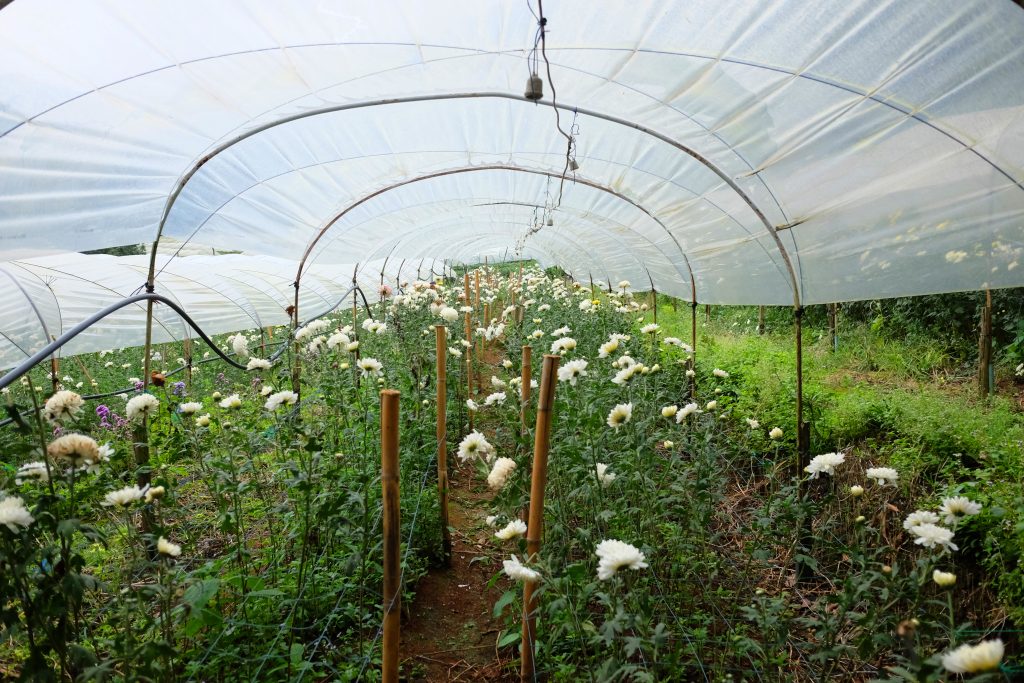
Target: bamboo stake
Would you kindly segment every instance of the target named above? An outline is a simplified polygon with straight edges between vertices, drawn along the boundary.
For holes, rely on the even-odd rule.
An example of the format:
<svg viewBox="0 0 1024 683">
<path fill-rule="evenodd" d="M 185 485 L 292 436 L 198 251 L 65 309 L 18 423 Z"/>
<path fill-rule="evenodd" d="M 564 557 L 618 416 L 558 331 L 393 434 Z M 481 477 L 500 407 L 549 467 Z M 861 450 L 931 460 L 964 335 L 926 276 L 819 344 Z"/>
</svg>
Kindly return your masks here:
<svg viewBox="0 0 1024 683">
<path fill-rule="evenodd" d="M 657 325 L 658 317 L 657 298 L 657 294 L 656 290 L 652 288 L 651 294 L 653 311 L 653 322 Z"/>
<path fill-rule="evenodd" d="M 697 333 L 696 329 L 697 317 L 697 309 L 698 305 L 695 296 L 691 302 L 691 349 L 689 369 L 695 372 L 695 362 Z M 696 379 L 694 374 L 690 379 L 690 396 L 691 400 L 696 400 Z"/>
<path fill-rule="evenodd" d="M 488 303 L 484 303 L 483 308 L 483 327 L 489 327 L 490 321 L 490 306 Z"/>
<path fill-rule="evenodd" d="M 480 306 L 480 270 L 478 269 L 474 271 L 475 279 L 475 299 L 474 308 L 479 310 Z"/>
<path fill-rule="evenodd" d="M 758 335 L 764 335 L 766 330 L 765 323 L 765 306 L 761 305 L 759 308 L 758 331 Z"/>
<path fill-rule="evenodd" d="M 452 549 L 452 544 L 449 526 L 448 496 L 449 492 L 447 457 L 447 407 L 446 346 L 447 328 L 442 325 L 435 326 L 436 338 L 437 386 L 436 400 L 437 404 L 437 424 L 436 429 L 437 451 L 438 487 L 440 506 L 440 517 L 443 546 L 443 557 L 445 566 L 450 566 Z"/>
<path fill-rule="evenodd" d="M 837 304 L 831 303 L 827 305 L 827 312 L 829 336 L 831 350 L 835 352 L 838 346 L 837 331 Z"/>
<path fill-rule="evenodd" d="M 525 435 L 527 428 L 527 424 L 528 410 L 531 397 L 532 368 L 531 363 L 532 347 L 528 345 L 523 345 L 522 350 L 521 387 L 520 391 L 521 395 L 521 433 Z"/>
<path fill-rule="evenodd" d="M 543 361 L 542 374 L 538 402 L 534 449 L 529 518 L 527 536 L 527 557 L 530 562 L 535 561 L 540 549 L 543 526 L 543 513 L 544 497 L 547 475 L 547 461 L 550 442 L 551 414 L 556 384 L 555 377 L 561 356 L 546 354 Z M 534 585 L 525 581 L 523 603 L 523 627 L 521 653 L 521 683 L 535 680 L 536 672 L 533 647 L 536 634 L 536 602 L 533 597 Z"/>
<path fill-rule="evenodd" d="M 384 541 L 383 546 L 383 604 L 384 610 L 383 625 L 382 680 L 386 683 L 398 683 L 398 673 L 400 632 L 400 518 L 399 495 L 398 445 L 399 391 L 385 389 L 381 391 L 381 443 Z"/>
</svg>

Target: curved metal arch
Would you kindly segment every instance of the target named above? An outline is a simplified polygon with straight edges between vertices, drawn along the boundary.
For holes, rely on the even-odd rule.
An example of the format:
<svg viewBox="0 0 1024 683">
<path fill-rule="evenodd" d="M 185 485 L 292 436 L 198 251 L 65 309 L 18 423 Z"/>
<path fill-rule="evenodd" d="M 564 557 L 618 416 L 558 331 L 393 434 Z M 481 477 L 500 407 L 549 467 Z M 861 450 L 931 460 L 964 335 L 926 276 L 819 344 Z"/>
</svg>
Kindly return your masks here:
<svg viewBox="0 0 1024 683">
<path fill-rule="evenodd" d="M 604 227 L 600 221 L 594 220 L 581 215 L 574 215 L 577 220 L 584 221 L 598 230 L 607 235 L 616 242 L 636 260 L 640 262 L 638 257 L 634 255 L 628 245 L 612 230 Z M 665 255 L 655 243 L 648 237 L 640 232 L 636 232 L 637 236 L 642 239 L 654 250 L 660 255 Z M 691 270 L 690 277 L 686 278 L 680 270 L 678 266 L 674 261 L 667 259 L 670 264 L 674 267 L 679 275 L 693 286 L 695 281 Z M 370 220 L 374 220 L 381 217 L 376 216 L 361 223 L 350 226 L 354 228 L 363 225 Z M 628 226 L 618 221 L 614 221 L 614 224 L 628 230 Z M 435 226 L 439 224 L 437 220 L 432 222 L 423 224 L 425 226 Z M 645 213 L 656 222 L 660 222 L 658 219 L 648 212 Z M 570 214 L 576 214 L 576 211 L 565 209 L 559 209 Z M 332 240 L 338 239 L 340 235 L 335 233 Z M 315 261 L 318 256 L 314 255 L 311 260 Z M 377 256 L 377 250 L 371 253 Z M 381 214 L 381 216 L 386 215 L 393 215 L 394 211 L 392 214 Z M 664 225 L 660 226 L 667 231 Z M 416 206 L 423 206 L 423 204 L 417 204 Z M 411 234 L 411 230 L 405 232 Z M 374 257 L 369 255 L 368 259 Z M 645 210 L 640 206 L 641 211 Z M 630 201 L 627 197 L 625 201 Z M 416 225 L 416 230 L 420 227 Z M 552 174 L 554 177 L 558 174 Z M 404 239 L 404 233 L 401 239 Z M 683 258 L 686 259 L 685 253 Z"/>
<path fill-rule="evenodd" d="M 376 197 L 396 189 L 412 184 L 441 177 L 465 173 L 494 170 L 527 173 L 552 177 L 561 177 L 561 173 L 523 167 L 510 164 L 489 164 L 491 165 L 468 166 L 442 170 L 398 182 L 377 190 L 349 204 L 323 225 L 307 246 L 300 260 L 295 282 L 300 281 L 306 261 L 321 238 L 342 218 L 354 209 Z M 575 182 L 607 193 L 634 206 L 657 223 L 670 237 L 679 250 L 689 273 L 689 281 L 696 282 L 688 257 L 678 241 L 668 228 L 646 208 L 616 190 L 578 176 Z M 681 278 L 686 278 L 673 262 Z"/>
<path fill-rule="evenodd" d="M 391 98 L 369 101 L 325 106 L 282 117 L 243 132 L 217 145 L 193 163 L 189 170 L 181 176 L 166 202 L 158 226 L 151 253 L 150 274 L 146 284 L 150 288 L 154 286 L 155 263 L 158 244 L 171 209 L 186 185 L 205 163 L 240 142 L 272 128 L 295 121 L 323 114 L 362 108 L 415 102 L 485 98 L 502 99 L 533 103 L 522 95 L 500 92 L 458 93 Z M 674 147 L 692 158 L 712 172 L 735 192 L 762 223 L 775 242 L 788 272 L 794 299 L 794 307 L 799 308 L 801 299 L 799 282 L 788 252 L 782 242 L 775 227 L 752 199 L 732 178 L 716 165 L 695 150 L 667 136 L 640 124 L 612 115 L 563 103 L 555 103 L 541 100 L 535 103 L 581 114 L 604 120 L 637 130 Z"/>
<path fill-rule="evenodd" d="M 389 242 L 380 243 L 366 258 L 373 259 L 379 255 L 379 251 L 390 243 L 392 244 L 389 255 L 411 239 L 418 238 L 422 231 L 436 228 L 439 223 L 434 222 L 416 226 L 394 239 L 393 243 Z M 622 247 L 633 259 L 639 268 L 645 268 L 643 261 L 613 232 L 605 229 L 598 223 L 587 223 L 607 235 Z M 558 232 L 557 237 L 571 242 L 579 248 L 582 248 L 577 240 L 566 238 L 564 233 Z M 602 269 L 607 273 L 607 267 L 603 262 L 595 260 L 595 264 L 599 264 Z M 507 225 L 517 225 L 516 221 L 499 221 Z M 547 231 L 541 230 L 536 235 L 542 235 Z M 523 224 L 526 229 L 531 226 Z M 654 242 L 649 242 L 652 246 Z"/>
<path fill-rule="evenodd" d="M 472 244 L 493 237 L 500 239 L 502 236 L 498 233 L 492 231 L 485 235 L 478 235 L 478 239 L 474 239 L 452 242 L 453 245 Z M 418 228 L 405 235 L 398 239 L 391 249 L 392 253 L 403 243 L 412 238 L 417 237 L 419 230 L 427 228 Z M 551 247 L 538 246 L 541 251 L 558 256 L 561 260 L 565 256 Z M 580 251 L 585 250 L 584 246 L 575 239 L 566 238 L 564 235 L 559 235 L 563 240 L 569 242 Z M 605 265 L 599 261 L 594 263 L 603 269 L 607 277 L 608 271 Z M 643 269 L 643 264 L 639 259 L 635 259 L 638 266 Z M 443 242 L 445 239 L 451 240 L 451 236 L 438 238 Z M 510 225 L 515 225 L 515 223 L 506 223 Z M 437 239 L 435 241 L 429 244 L 437 243 Z"/>
</svg>

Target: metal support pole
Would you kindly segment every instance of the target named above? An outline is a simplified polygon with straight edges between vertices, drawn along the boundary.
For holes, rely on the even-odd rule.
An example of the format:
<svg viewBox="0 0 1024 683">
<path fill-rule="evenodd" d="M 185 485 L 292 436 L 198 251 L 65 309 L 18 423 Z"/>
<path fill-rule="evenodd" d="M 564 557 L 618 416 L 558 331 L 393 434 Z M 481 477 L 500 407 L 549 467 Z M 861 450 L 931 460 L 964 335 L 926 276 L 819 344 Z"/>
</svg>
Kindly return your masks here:
<svg viewBox="0 0 1024 683">
<path fill-rule="evenodd" d="M 447 328 L 443 325 L 435 325 L 436 341 L 437 385 L 436 387 L 437 423 L 436 429 L 437 453 L 438 488 L 440 507 L 440 518 L 443 548 L 443 560 L 446 567 L 451 564 L 452 542 L 449 527 L 448 495 L 449 491 L 447 457 L 447 380 L 446 374 L 447 364 L 446 360 L 447 348 Z"/>
</svg>

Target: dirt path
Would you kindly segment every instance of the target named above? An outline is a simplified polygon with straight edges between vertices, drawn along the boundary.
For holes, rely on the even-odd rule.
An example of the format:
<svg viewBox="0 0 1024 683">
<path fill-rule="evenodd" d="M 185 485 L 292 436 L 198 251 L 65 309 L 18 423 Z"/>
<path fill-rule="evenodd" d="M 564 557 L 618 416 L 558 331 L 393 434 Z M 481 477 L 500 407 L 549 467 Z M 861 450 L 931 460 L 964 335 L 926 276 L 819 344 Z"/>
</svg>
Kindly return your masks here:
<svg viewBox="0 0 1024 683">
<path fill-rule="evenodd" d="M 453 529 L 453 554 L 451 568 L 434 569 L 417 584 L 416 597 L 402 626 L 401 649 L 403 681 L 513 681 L 519 679 L 514 667 L 515 648 L 505 648 L 499 654 L 495 645 L 505 623 L 492 617 L 492 607 L 507 586 L 507 581 L 500 579 L 490 591 L 486 586 L 500 566 L 500 557 L 483 520 L 488 496 L 485 488 L 472 481 L 472 471 L 468 468 L 455 472 L 451 481 L 450 498 L 450 523 Z"/>
</svg>

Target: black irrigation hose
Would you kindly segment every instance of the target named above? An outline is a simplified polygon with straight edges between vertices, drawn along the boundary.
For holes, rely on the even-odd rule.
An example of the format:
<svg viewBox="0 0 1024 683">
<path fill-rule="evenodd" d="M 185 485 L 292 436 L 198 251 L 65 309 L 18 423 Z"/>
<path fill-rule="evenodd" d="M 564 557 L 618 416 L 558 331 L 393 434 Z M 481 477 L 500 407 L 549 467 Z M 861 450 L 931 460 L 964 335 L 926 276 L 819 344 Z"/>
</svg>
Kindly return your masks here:
<svg viewBox="0 0 1024 683">
<path fill-rule="evenodd" d="M 103 319 L 122 308 L 142 301 L 151 300 L 167 304 L 179 315 L 220 358 L 234 367 L 243 370 L 248 368 L 231 358 L 232 354 L 225 354 L 185 311 L 173 301 L 157 293 L 140 293 L 110 305 L 87 318 L 34 354 L 0 378 L 0 390 L 7 387 L 29 372 L 37 365 L 73 339 Z M 354 285 L 342 294 L 337 303 L 306 321 L 305 324 L 329 314 L 338 308 L 354 289 L 362 296 L 368 315 L 370 310 L 365 294 L 358 285 Z M 111 392 L 82 396 L 86 400 L 90 400 L 109 397 L 133 391 L 135 387 L 128 387 Z M 288 348 L 287 341 L 280 343 L 281 347 L 268 359 L 273 361 L 280 357 Z M 165 374 L 171 376 L 187 368 L 187 364 Z M 0 422 L 0 428 L 10 424 L 16 420 L 12 417 Z M 218 360 L 215 358 L 201 360 L 196 365 Z"/>
</svg>

